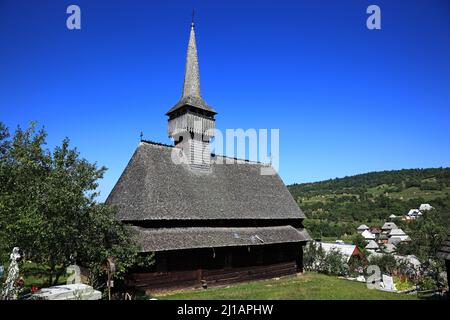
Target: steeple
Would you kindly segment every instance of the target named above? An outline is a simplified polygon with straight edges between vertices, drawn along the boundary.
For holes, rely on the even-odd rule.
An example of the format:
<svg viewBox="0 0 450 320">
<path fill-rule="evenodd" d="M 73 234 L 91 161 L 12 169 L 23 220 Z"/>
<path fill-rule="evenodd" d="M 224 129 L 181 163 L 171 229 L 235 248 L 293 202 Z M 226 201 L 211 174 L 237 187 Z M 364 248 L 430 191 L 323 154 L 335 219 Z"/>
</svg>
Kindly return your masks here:
<svg viewBox="0 0 450 320">
<path fill-rule="evenodd" d="M 185 105 L 189 105 L 211 113 L 216 114 L 216 112 L 205 102 L 201 96 L 199 66 L 194 23 L 193 19 L 192 19 L 189 39 L 186 57 L 186 61 L 182 95 L 181 99 L 165 114 L 168 115 L 181 108 Z"/>
<path fill-rule="evenodd" d="M 200 81 L 199 70 L 197 49 L 196 45 L 195 32 L 194 22 L 192 22 L 187 52 L 185 72 L 184 82 L 183 87 L 182 97 L 186 97 L 190 96 L 192 97 L 201 98 L 200 87 Z"/>
<path fill-rule="evenodd" d="M 200 85 L 199 65 L 196 42 L 194 21 L 192 20 L 188 45 L 182 95 L 181 99 L 165 114 L 169 116 L 168 125 L 168 133 L 169 137 L 173 138 L 176 146 L 182 148 L 189 162 L 192 169 L 210 170 L 210 140 L 213 136 L 213 130 L 215 126 L 215 121 L 214 117 L 217 113 L 201 98 Z"/>
</svg>

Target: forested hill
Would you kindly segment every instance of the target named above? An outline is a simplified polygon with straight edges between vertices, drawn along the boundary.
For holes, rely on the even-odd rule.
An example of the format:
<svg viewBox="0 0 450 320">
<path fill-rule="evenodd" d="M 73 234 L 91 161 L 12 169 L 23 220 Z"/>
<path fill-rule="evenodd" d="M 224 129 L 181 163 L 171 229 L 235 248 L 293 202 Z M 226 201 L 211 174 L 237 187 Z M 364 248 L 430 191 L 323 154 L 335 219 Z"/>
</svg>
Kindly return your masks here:
<svg viewBox="0 0 450 320">
<path fill-rule="evenodd" d="M 359 223 L 380 224 L 389 218 L 389 214 L 402 215 L 412 208 L 417 208 L 422 203 L 428 203 L 437 208 L 450 208 L 450 168 L 431 168 L 427 169 L 409 169 L 390 171 L 375 172 L 311 183 L 296 184 L 288 186 L 291 193 L 308 218 L 305 223 L 313 232 L 320 229 L 321 235 L 334 236 L 353 233 L 355 225 Z"/>
</svg>

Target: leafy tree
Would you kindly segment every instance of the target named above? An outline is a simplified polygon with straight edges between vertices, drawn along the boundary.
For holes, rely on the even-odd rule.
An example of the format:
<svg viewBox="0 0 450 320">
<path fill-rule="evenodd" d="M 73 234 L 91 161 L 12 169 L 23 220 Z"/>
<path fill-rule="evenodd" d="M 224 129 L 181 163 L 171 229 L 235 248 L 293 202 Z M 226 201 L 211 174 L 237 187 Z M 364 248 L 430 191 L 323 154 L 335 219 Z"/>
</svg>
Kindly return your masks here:
<svg viewBox="0 0 450 320">
<path fill-rule="evenodd" d="M 114 218 L 114 209 L 96 202 L 98 182 L 107 169 L 81 158 L 76 148 L 70 148 L 68 138 L 64 139 L 61 145 L 51 151 L 45 147 L 47 134 L 44 129 L 36 130 L 36 126 L 33 122 L 28 129 L 22 130 L 19 126 L 11 138 L 6 127 L 0 122 L 0 249 L 3 259 L 7 256 L 12 247 L 17 246 L 21 248 L 26 259 L 48 266 L 48 284 L 56 283 L 68 265 L 76 263 L 95 269 L 105 261 L 108 256 L 116 257 L 119 275 L 134 262 L 137 255 L 137 249 L 130 241 L 129 230 Z"/>
<path fill-rule="evenodd" d="M 308 270 L 317 270 L 318 267 L 324 259 L 326 254 L 324 250 L 319 246 L 318 246 L 313 243 L 308 243 L 310 244 L 306 245 L 304 250 L 303 257 L 303 264 L 305 269 Z"/>
<path fill-rule="evenodd" d="M 320 271 L 323 273 L 333 275 L 338 275 L 343 276 L 348 274 L 349 270 L 349 268 L 343 256 L 339 251 L 333 250 L 332 251 L 327 253 L 324 260 L 323 260 Z"/>
<path fill-rule="evenodd" d="M 361 234 L 357 233 L 352 238 L 352 243 L 357 246 L 360 250 L 364 250 L 365 246 L 366 246 L 366 242 L 364 238 Z"/>
<path fill-rule="evenodd" d="M 420 218 L 404 227 L 406 231 L 410 236 L 412 242 L 399 245 L 397 248 L 398 253 L 403 255 L 412 254 L 416 255 L 421 262 L 420 274 L 422 278 L 426 277 L 428 282 L 433 281 L 436 288 L 444 285 L 440 275 L 445 270 L 444 261 L 437 257 L 437 252 L 440 248 L 443 241 L 450 232 L 450 205 L 445 202 L 441 203 L 437 203 L 436 209 L 426 213 Z"/>
<path fill-rule="evenodd" d="M 303 260 L 305 269 L 315 271 L 326 274 L 335 275 L 347 275 L 349 271 L 349 268 L 342 254 L 338 251 L 334 250 L 327 253 L 323 250 L 321 246 L 316 243 L 311 243 L 306 246 L 304 253 L 304 257 Z"/>
</svg>

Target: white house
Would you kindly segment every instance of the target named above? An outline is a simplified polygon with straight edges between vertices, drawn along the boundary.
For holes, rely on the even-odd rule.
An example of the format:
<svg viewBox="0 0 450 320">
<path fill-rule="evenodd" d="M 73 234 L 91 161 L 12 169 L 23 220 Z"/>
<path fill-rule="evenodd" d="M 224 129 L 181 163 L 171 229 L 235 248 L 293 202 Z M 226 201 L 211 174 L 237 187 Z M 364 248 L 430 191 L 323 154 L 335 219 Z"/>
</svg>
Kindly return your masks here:
<svg viewBox="0 0 450 320">
<path fill-rule="evenodd" d="M 387 231 L 389 231 L 393 229 L 397 229 L 398 228 L 396 224 L 392 222 L 387 222 L 383 225 L 382 230 L 386 232 Z"/>
<path fill-rule="evenodd" d="M 395 239 L 401 241 L 408 241 L 410 240 L 409 236 L 405 234 L 405 233 L 402 229 L 396 228 L 398 229 L 392 229 L 389 234 L 389 239 Z M 391 243 L 393 243 L 393 241 L 388 242 Z"/>
<path fill-rule="evenodd" d="M 379 249 L 379 247 L 377 243 L 373 240 L 370 240 L 368 244 L 366 245 L 365 249 L 370 250 L 374 250 L 374 251 L 378 249 Z"/>
<path fill-rule="evenodd" d="M 365 230 L 365 231 L 361 233 L 362 237 L 366 240 L 375 240 L 375 235 L 368 230 Z"/>
<path fill-rule="evenodd" d="M 392 214 L 388 217 L 392 220 L 395 219 L 398 217 L 396 215 Z"/>
<path fill-rule="evenodd" d="M 421 204 L 419 208 L 420 211 L 428 211 L 434 209 L 430 204 Z"/>
<path fill-rule="evenodd" d="M 317 247 L 321 247 L 324 251 L 324 252 L 329 253 L 335 251 L 340 253 L 345 259 L 347 263 L 349 263 L 348 262 L 352 256 L 358 255 L 361 253 L 356 245 L 347 244 L 331 243 L 317 242 L 315 243 Z"/>
<path fill-rule="evenodd" d="M 369 230 L 369 227 L 367 225 L 363 224 L 361 225 L 357 228 L 357 230 L 359 233 L 363 233 L 364 231 Z"/>
<path fill-rule="evenodd" d="M 417 217 L 422 215 L 422 214 L 419 209 L 412 209 L 407 213 L 407 217 L 408 216 L 414 219 L 417 218 Z"/>
</svg>

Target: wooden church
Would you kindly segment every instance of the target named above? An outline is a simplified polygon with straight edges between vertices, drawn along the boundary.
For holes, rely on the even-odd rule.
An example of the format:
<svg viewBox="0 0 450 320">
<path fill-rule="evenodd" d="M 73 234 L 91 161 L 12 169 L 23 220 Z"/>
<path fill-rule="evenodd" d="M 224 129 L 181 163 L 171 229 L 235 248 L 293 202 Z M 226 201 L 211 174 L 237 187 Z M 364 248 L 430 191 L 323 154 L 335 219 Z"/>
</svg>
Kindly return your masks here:
<svg viewBox="0 0 450 320">
<path fill-rule="evenodd" d="M 182 97 L 168 112 L 168 134 L 174 141 L 174 146 L 160 144 L 148 141 L 141 141 L 124 171 L 106 201 L 109 205 L 116 205 L 118 209 L 117 218 L 132 227 L 134 239 L 144 254 L 155 252 L 155 264 L 149 269 L 135 269 L 127 276 L 126 285 L 137 290 L 146 291 L 193 287 L 203 287 L 290 275 L 302 270 L 303 247 L 310 238 L 302 223 L 305 217 L 278 174 L 261 176 L 261 169 L 268 166 L 257 162 L 242 161 L 211 154 L 210 147 L 217 112 L 203 100 L 200 91 L 199 67 L 194 26 L 192 22 L 188 47 Z"/>
</svg>

